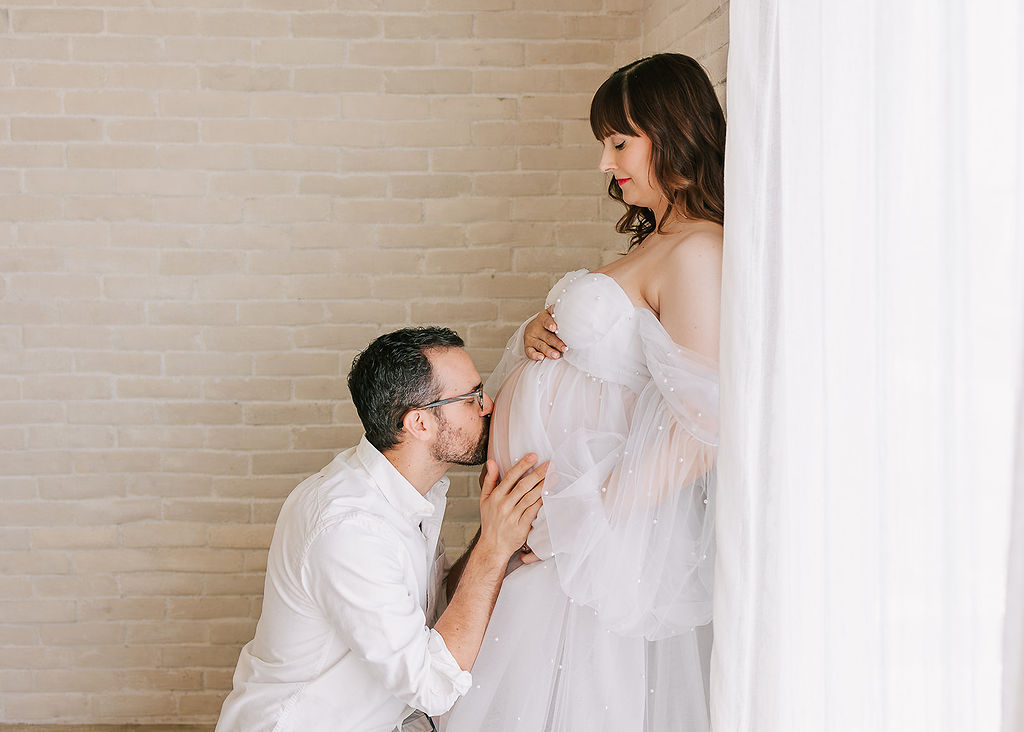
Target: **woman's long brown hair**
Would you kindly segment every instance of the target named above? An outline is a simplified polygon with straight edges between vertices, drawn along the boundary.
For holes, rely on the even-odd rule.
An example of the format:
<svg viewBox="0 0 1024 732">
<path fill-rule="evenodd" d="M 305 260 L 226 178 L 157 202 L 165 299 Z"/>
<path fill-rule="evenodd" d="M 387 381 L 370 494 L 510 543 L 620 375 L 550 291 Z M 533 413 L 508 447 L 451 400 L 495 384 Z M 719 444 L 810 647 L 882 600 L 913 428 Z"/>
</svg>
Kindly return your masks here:
<svg viewBox="0 0 1024 732">
<path fill-rule="evenodd" d="M 724 155 L 726 126 L 724 114 L 707 74 L 697 61 L 683 54 L 663 53 L 635 61 L 614 72 L 595 93 L 590 110 L 591 127 L 598 140 L 616 134 L 637 136 L 640 131 L 652 141 L 651 171 L 669 203 L 665 217 L 658 223 L 652 209 L 631 205 L 623 201 L 622 191 L 613 176 L 607 191 L 612 198 L 623 203 L 627 210 L 616 226 L 617 232 L 630 234 L 630 249 L 665 224 L 674 211 L 688 218 L 707 220 L 722 224 L 724 219 Z"/>
</svg>

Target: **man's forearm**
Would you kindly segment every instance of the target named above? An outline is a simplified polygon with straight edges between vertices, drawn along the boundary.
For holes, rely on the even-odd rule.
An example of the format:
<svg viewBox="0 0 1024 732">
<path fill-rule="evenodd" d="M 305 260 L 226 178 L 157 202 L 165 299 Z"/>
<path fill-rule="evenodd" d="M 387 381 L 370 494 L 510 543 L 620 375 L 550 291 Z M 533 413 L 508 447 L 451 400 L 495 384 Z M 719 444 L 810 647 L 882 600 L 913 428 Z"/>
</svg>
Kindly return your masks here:
<svg viewBox="0 0 1024 732">
<path fill-rule="evenodd" d="M 542 488 L 547 464 L 534 469 L 538 457 L 531 452 L 510 468 L 498 483 L 496 461 L 488 460 L 481 488 L 481 530 L 480 539 L 470 553 L 460 577 L 456 578 L 457 586 L 448 607 L 434 626 L 458 664 L 465 670 L 470 670 L 477 656 L 511 556 L 525 541 L 531 524 L 540 509 Z"/>
<path fill-rule="evenodd" d="M 458 585 L 447 608 L 433 627 L 443 638 L 447 647 L 462 669 L 470 670 L 479 652 L 480 646 L 503 580 L 509 558 L 494 547 L 478 543 L 468 554 Z"/>
<path fill-rule="evenodd" d="M 457 586 L 466 566 L 467 562 L 481 535 L 481 529 L 478 529 L 476 534 L 465 551 L 455 563 L 451 567 L 445 580 L 447 597 L 450 601 L 454 596 Z"/>
</svg>

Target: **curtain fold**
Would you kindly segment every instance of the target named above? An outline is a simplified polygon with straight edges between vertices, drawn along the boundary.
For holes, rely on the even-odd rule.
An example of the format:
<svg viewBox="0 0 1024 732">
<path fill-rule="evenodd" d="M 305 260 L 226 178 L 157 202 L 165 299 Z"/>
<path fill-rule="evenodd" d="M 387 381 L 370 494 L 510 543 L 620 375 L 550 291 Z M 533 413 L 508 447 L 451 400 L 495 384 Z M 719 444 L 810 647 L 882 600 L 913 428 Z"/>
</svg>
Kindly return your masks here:
<svg viewBox="0 0 1024 732">
<path fill-rule="evenodd" d="M 715 730 L 734 730 L 995 730 L 1019 680 L 1020 637 L 1013 648 L 1007 606 L 1022 608 L 1019 561 L 1010 561 L 1011 521 L 1019 424 L 1015 415 L 1022 384 L 1024 262 L 1019 211 L 1024 210 L 1023 12 L 1015 0 L 897 3 L 869 0 L 822 4 L 805 0 L 733 0 L 730 6 L 726 234 L 721 365 L 722 404 L 712 703 Z"/>
<path fill-rule="evenodd" d="M 1004 637 L 1003 720 L 1003 732 L 1024 732 L 1024 393 L 1018 399 L 1017 443 L 1015 489 L 1012 510 L 1012 522 L 1007 601 Z"/>
</svg>

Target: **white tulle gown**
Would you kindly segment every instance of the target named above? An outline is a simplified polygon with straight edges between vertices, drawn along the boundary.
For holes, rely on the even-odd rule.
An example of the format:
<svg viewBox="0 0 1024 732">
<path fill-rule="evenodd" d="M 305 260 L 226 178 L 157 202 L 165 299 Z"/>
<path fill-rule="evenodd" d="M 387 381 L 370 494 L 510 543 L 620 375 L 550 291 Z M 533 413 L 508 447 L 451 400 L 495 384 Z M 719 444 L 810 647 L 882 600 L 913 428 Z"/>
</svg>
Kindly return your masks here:
<svg viewBox="0 0 1024 732">
<path fill-rule="evenodd" d="M 635 307 L 613 278 L 581 269 L 564 276 L 547 297 L 569 350 L 561 359 L 533 362 L 522 354 L 523 327 L 512 338 L 489 386 L 500 383 L 492 418 L 491 453 L 503 471 L 530 450 L 550 462 L 543 507 L 531 531 L 528 544 L 545 560 L 513 570 L 504 583 L 473 672 L 473 685 L 445 720 L 447 732 L 695 732 L 708 730 L 707 687 L 712 599 L 714 478 L 718 412 L 717 364 L 674 343 L 651 311 Z"/>
</svg>

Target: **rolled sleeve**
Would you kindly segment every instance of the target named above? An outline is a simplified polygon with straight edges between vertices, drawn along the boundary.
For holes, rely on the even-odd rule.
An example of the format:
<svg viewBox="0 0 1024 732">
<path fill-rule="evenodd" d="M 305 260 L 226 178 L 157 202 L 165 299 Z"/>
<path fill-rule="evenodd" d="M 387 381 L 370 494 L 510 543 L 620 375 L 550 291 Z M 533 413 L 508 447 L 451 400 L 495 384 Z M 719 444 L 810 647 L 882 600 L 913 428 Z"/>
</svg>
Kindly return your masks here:
<svg viewBox="0 0 1024 732">
<path fill-rule="evenodd" d="M 373 517 L 355 514 L 321 531 L 311 544 L 302 567 L 303 581 L 314 601 L 352 652 L 365 661 L 386 689 L 404 703 L 432 715 L 445 713 L 471 687 L 471 675 L 459 667 L 439 633 L 427 627 L 425 615 L 419 603 L 416 577 L 408 557 L 394 529 Z"/>
<path fill-rule="evenodd" d="M 420 707 L 425 711 L 432 715 L 440 714 L 448 710 L 457 698 L 463 695 L 470 689 L 472 682 L 471 674 L 460 667 L 448 648 L 442 636 L 435 629 L 430 629 L 428 640 L 428 650 L 439 674 L 446 679 L 446 684 L 435 691 L 435 696 L 440 700 L 442 696 L 446 698 L 454 691 L 455 696 L 448 705 L 435 711 Z"/>
</svg>

